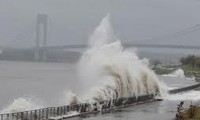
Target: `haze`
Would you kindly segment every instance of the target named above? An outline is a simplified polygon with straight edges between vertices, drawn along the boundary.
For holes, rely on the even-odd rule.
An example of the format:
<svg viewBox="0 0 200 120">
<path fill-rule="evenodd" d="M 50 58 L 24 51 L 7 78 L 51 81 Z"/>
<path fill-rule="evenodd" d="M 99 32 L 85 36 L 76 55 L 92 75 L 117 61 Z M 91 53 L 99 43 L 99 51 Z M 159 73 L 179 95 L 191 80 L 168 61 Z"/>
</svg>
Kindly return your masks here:
<svg viewBox="0 0 200 120">
<path fill-rule="evenodd" d="M 0 46 L 29 47 L 33 47 L 34 45 L 35 36 L 36 16 L 40 13 L 47 14 L 49 18 L 48 29 L 48 45 L 56 45 L 79 44 L 86 44 L 89 36 L 103 17 L 110 12 L 112 25 L 117 36 L 119 38 L 124 42 L 139 43 L 173 44 L 179 44 L 196 45 L 200 44 L 200 29 L 189 34 L 175 38 L 165 38 L 164 36 L 183 30 L 200 23 L 200 1 L 194 0 L 97 0 L 27 0 L 0 0 Z"/>
</svg>

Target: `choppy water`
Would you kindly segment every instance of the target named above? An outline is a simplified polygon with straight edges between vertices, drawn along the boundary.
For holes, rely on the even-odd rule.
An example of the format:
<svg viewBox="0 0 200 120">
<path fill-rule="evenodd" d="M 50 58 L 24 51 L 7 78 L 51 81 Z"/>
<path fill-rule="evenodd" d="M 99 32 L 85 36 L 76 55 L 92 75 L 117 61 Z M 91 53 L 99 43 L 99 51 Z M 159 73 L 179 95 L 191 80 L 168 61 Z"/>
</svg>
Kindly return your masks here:
<svg viewBox="0 0 200 120">
<path fill-rule="evenodd" d="M 66 104 L 66 99 L 64 99 L 66 94 L 66 91 L 70 90 L 74 91 L 78 90 L 78 87 L 76 86 L 78 81 L 76 77 L 76 69 L 75 65 L 66 63 L 39 63 L 17 62 L 8 62 L 0 61 L 0 109 L 7 106 L 8 105 L 18 98 L 30 98 L 37 102 L 46 106 L 47 105 L 55 105 Z"/>
<path fill-rule="evenodd" d="M 180 95 L 169 95 L 165 96 L 164 92 L 166 88 L 172 89 L 177 87 L 181 87 L 194 84 L 194 80 L 184 78 L 183 70 L 179 70 L 169 75 L 157 77 L 148 67 L 148 59 L 139 59 L 135 52 L 124 50 L 119 40 L 113 35 L 111 25 L 110 27 L 109 15 L 102 20 L 100 25 L 96 29 L 91 37 L 90 42 L 92 43 L 90 47 L 83 55 L 79 63 L 80 64 L 66 63 L 41 63 L 19 62 L 0 62 L 0 103 L 1 113 L 9 112 L 13 112 L 33 109 L 37 109 L 41 107 L 52 106 L 65 105 L 69 103 L 69 93 L 71 93 L 76 97 L 75 93 L 80 96 L 77 96 L 78 100 L 82 100 L 82 94 L 89 97 L 85 100 L 92 100 L 111 99 L 121 97 L 126 97 L 135 95 L 152 94 L 156 94 L 160 97 L 164 97 L 164 101 L 160 102 L 154 102 L 146 104 L 134 106 L 102 115 L 92 115 L 82 118 L 73 118 L 76 119 L 109 119 L 113 120 L 117 119 L 136 120 L 142 120 L 146 119 L 150 120 L 171 119 L 175 116 L 177 104 L 182 100 L 186 101 L 186 104 L 194 103 L 200 100 L 199 91 L 193 91 L 189 93 L 185 93 Z M 77 77 L 77 76 L 79 76 L 79 81 Z M 159 82 L 163 82 L 163 85 Z M 96 94 L 89 94 L 94 93 Z"/>
<path fill-rule="evenodd" d="M 79 82 L 76 77 L 76 64 L 60 63 L 39 63 L 17 62 L 2 62 L 1 60 L 0 65 L 0 108 L 2 109 L 6 107 L 13 102 L 16 98 L 23 98 L 27 97 L 32 99 L 32 101 L 38 104 L 42 104 L 43 106 L 47 106 L 62 105 L 67 103 L 66 98 L 66 92 L 70 89 L 74 91 L 79 92 L 79 88 L 80 86 Z M 130 120 L 160 120 L 162 117 L 162 120 L 169 120 L 174 117 L 176 110 L 177 104 L 182 100 L 186 101 L 185 104 L 189 105 L 192 100 L 193 104 L 199 102 L 200 98 L 199 96 L 200 92 L 195 92 L 191 92 L 180 95 L 167 96 L 164 101 L 156 102 L 140 105 L 130 107 L 123 109 L 119 111 L 116 111 L 102 115 L 101 114 L 95 115 L 86 116 L 85 118 L 74 118 L 72 119 L 100 120 L 98 119 L 105 120 L 125 120 L 123 119 Z M 159 79 L 164 82 L 169 86 L 174 87 L 186 86 L 195 83 L 188 79 L 183 78 L 167 77 L 160 76 Z"/>
</svg>

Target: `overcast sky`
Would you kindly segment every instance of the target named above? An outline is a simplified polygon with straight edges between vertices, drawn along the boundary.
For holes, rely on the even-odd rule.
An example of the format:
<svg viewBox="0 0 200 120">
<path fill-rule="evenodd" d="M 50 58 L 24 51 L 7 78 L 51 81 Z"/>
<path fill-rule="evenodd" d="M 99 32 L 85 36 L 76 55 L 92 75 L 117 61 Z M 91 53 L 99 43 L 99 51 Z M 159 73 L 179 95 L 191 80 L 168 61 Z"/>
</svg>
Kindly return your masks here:
<svg viewBox="0 0 200 120">
<path fill-rule="evenodd" d="M 23 47 L 34 46 L 35 35 L 36 17 L 38 13 L 46 14 L 49 16 L 48 31 L 48 45 L 80 44 L 86 43 L 88 38 L 88 37 L 99 23 L 103 17 L 110 13 L 112 25 L 117 36 L 124 42 L 140 43 L 179 44 L 183 44 L 200 45 L 200 30 L 177 38 L 163 38 L 163 37 L 192 26 L 196 24 L 200 24 L 200 1 L 196 0 L 0 0 L 0 46 L 18 46 Z"/>
</svg>

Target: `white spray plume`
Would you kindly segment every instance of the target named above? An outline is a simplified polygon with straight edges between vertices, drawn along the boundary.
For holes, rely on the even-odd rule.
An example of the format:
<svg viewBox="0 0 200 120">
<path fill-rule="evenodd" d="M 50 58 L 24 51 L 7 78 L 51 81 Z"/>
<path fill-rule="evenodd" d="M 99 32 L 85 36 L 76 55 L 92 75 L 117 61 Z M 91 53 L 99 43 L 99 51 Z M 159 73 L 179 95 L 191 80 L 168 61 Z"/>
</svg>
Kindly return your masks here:
<svg viewBox="0 0 200 120">
<path fill-rule="evenodd" d="M 140 60 L 136 53 L 128 51 L 129 50 L 124 49 L 119 40 L 115 38 L 113 32 L 112 28 L 110 24 L 110 17 L 108 14 L 101 22 L 92 35 L 89 40 L 91 46 L 83 55 L 79 63 L 79 67 L 80 79 L 82 82 L 82 86 L 83 90 L 82 94 L 86 93 L 87 99 L 99 100 L 112 99 L 122 97 L 136 96 L 148 94 L 152 94 L 162 96 L 165 91 L 160 87 L 160 83 L 157 77 L 154 72 L 148 68 L 148 59 L 144 59 Z"/>
<path fill-rule="evenodd" d="M 78 98 L 77 100 L 77 95 L 71 91 L 69 91 L 66 93 L 67 99 L 67 104 L 72 104 L 70 105 L 76 104 L 80 103 L 79 102 Z"/>
<path fill-rule="evenodd" d="M 185 78 L 185 75 L 183 70 L 182 69 L 178 69 L 172 73 L 166 75 L 162 75 L 165 76 L 172 77 L 176 77 Z"/>
<path fill-rule="evenodd" d="M 33 102 L 34 101 L 30 98 L 19 98 L 17 99 L 16 99 L 7 107 L 3 110 L 2 109 L 1 113 L 7 113 L 18 112 L 37 109 L 44 107 L 40 105 Z"/>
<path fill-rule="evenodd" d="M 113 30 L 110 23 L 110 14 L 108 14 L 104 19 L 103 17 L 101 24 L 95 29 L 94 33 L 90 36 L 89 41 L 90 48 L 91 47 L 100 47 L 105 44 L 107 44 L 113 42 L 113 38 L 114 36 Z M 105 25 L 100 25 L 103 23 Z"/>
</svg>

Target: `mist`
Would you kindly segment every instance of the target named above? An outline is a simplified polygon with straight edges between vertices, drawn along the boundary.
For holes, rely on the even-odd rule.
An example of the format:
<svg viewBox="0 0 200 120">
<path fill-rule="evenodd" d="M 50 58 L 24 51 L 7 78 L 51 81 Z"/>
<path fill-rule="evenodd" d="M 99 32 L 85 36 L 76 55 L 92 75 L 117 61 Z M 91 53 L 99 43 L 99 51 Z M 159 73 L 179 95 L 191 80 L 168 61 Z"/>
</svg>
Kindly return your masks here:
<svg viewBox="0 0 200 120">
<path fill-rule="evenodd" d="M 175 38 L 164 38 L 166 36 L 200 23 L 200 17 L 199 13 L 200 9 L 200 1 L 194 0 L 108 0 L 101 0 L 97 1 L 91 0 L 85 0 L 83 1 L 77 0 L 19 0 L 15 1 L 11 0 L 0 0 L 0 46 L 25 47 L 33 47 L 35 44 L 35 31 L 37 14 L 48 14 L 48 38 L 47 45 L 51 46 L 55 45 L 82 44 L 86 44 L 87 39 L 98 23 L 100 19 L 108 13 L 110 13 L 112 20 L 112 25 L 115 31 L 117 37 L 123 40 L 122 42 L 137 43 L 145 43 L 168 44 L 181 44 L 194 45 L 199 44 L 199 31 L 196 31 L 181 37 Z"/>
<path fill-rule="evenodd" d="M 0 0 L 0 108 L 0 119 L 19 119 L 23 118 L 32 119 L 32 117 L 40 119 L 46 118 L 51 119 L 58 119 L 68 115 L 85 115 L 85 113 L 95 112 L 103 110 L 111 112 L 106 115 L 100 114 L 97 115 L 96 119 L 104 119 L 109 118 L 110 120 L 121 119 L 129 120 L 136 119 L 141 120 L 146 119 L 150 120 L 173 119 L 179 112 L 177 105 L 181 100 L 185 102 L 185 105 L 200 103 L 199 91 L 197 91 L 195 86 L 199 87 L 200 75 L 200 13 L 200 0 L 93 0 Z M 171 91 L 188 90 L 195 89 L 185 94 L 170 95 Z M 113 108 L 119 108 L 131 105 L 136 105 L 124 110 L 109 111 Z M 95 115 L 84 117 L 84 119 L 94 119 Z M 26 110 L 35 110 L 24 113 Z M 49 107 L 42 110 L 39 108 Z M 79 107 L 74 107 L 75 103 Z M 66 106 L 70 104 L 74 106 Z"/>
</svg>

